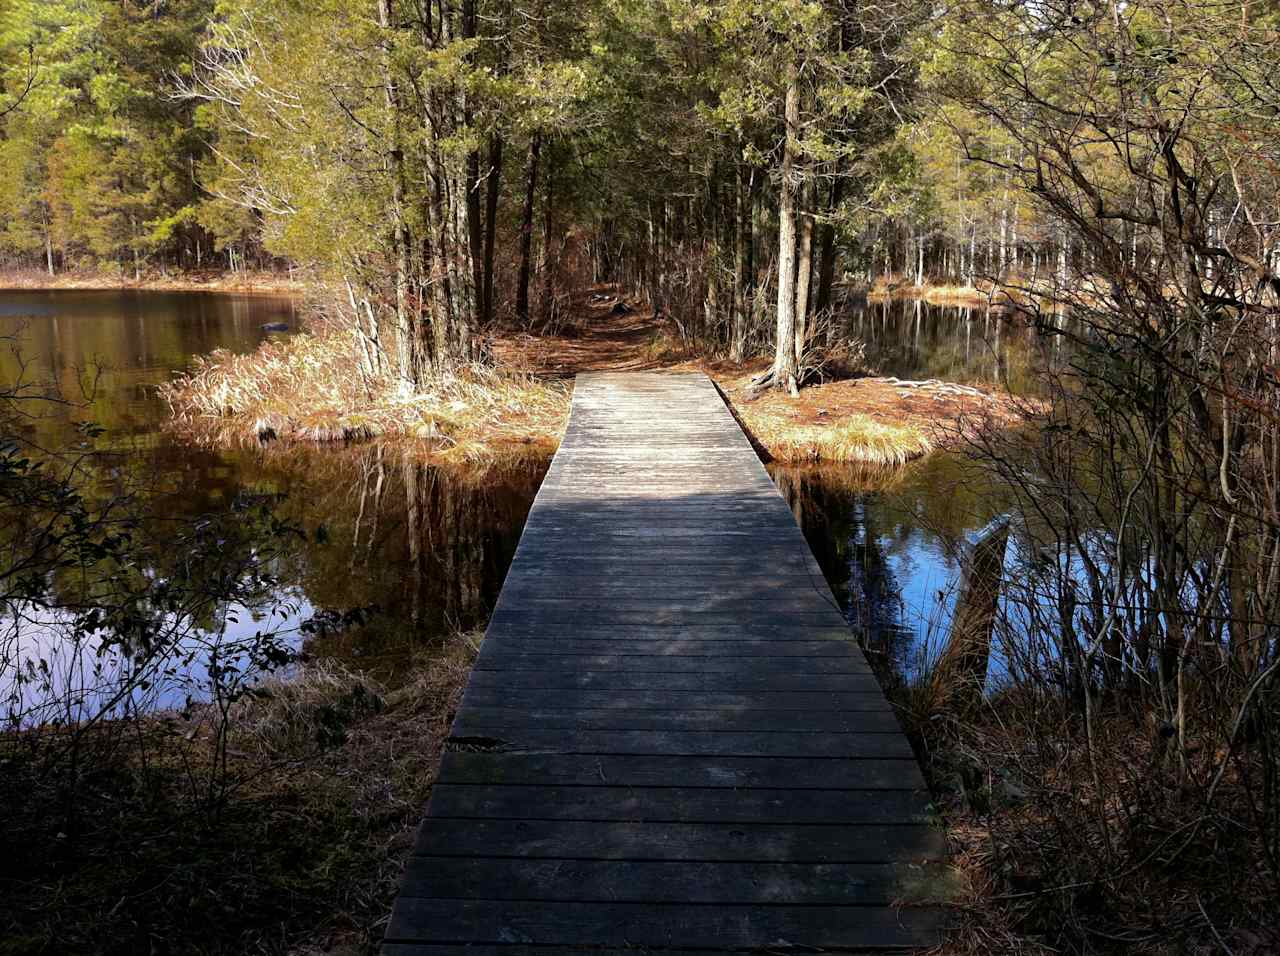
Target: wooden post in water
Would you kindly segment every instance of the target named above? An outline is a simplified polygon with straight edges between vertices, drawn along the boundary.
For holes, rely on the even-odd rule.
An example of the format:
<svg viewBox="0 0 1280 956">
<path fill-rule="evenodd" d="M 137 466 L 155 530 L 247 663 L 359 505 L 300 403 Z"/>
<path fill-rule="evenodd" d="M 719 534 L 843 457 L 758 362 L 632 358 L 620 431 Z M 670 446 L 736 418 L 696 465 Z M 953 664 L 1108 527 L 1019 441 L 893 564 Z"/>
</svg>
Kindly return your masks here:
<svg viewBox="0 0 1280 956">
<path fill-rule="evenodd" d="M 973 546 L 964 563 L 960 591 L 946 645 L 933 674 L 934 692 L 939 699 L 949 698 L 966 707 L 980 701 L 988 670 L 992 632 L 994 626 L 1009 531 L 1009 520 L 1002 519 L 982 536 Z"/>
</svg>

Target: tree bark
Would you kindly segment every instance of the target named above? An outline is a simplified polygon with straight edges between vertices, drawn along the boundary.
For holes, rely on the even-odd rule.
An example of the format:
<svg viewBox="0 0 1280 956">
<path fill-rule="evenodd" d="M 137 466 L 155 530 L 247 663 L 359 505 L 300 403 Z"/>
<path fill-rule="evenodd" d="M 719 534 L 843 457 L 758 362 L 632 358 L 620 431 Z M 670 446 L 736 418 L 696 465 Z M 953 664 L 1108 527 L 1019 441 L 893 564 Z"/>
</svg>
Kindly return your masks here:
<svg viewBox="0 0 1280 956">
<path fill-rule="evenodd" d="M 781 171 L 780 195 L 777 311 L 775 354 L 772 375 L 774 386 L 797 393 L 795 349 L 795 276 L 796 230 L 795 196 L 791 181 L 799 132 L 799 81 L 797 65 L 793 59 L 788 65 L 784 112 L 786 135 Z"/>
<path fill-rule="evenodd" d="M 410 238 L 404 212 L 404 162 L 400 139 L 400 109 L 399 94 L 388 56 L 385 52 L 380 59 L 383 81 L 385 102 L 392 130 L 391 145 L 387 160 L 392 189 L 391 215 L 395 264 L 394 285 L 396 324 L 397 370 L 402 388 L 409 390 L 420 383 L 420 371 L 415 360 L 416 325 L 410 311 L 408 299 L 409 253 Z M 390 30 L 392 19 L 392 0 L 378 0 L 379 25 L 385 30 Z"/>
<path fill-rule="evenodd" d="M 746 163 L 739 161 L 737 165 L 735 238 L 735 281 L 733 326 L 730 342 L 730 361 L 740 362 L 744 359 L 747 327 L 751 313 L 750 292 L 752 265 L 751 261 L 752 231 L 751 171 Z"/>
<path fill-rule="evenodd" d="M 534 133 L 530 140 L 526 159 L 525 180 L 525 192 L 520 231 L 520 263 L 517 289 L 516 312 L 518 320 L 526 325 L 529 320 L 529 293 L 533 223 L 535 207 L 539 157 L 541 145 L 541 133 Z"/>
<path fill-rule="evenodd" d="M 492 320 L 494 311 L 493 294 L 497 210 L 498 210 L 504 141 L 500 135 L 494 134 L 489 141 L 489 164 L 485 210 L 482 279 L 480 290 L 480 326 L 485 329 Z"/>
<path fill-rule="evenodd" d="M 830 219 L 839 207 L 843 190 L 844 179 L 837 168 L 831 188 L 828 209 L 829 220 L 822 225 L 820 245 L 818 286 L 814 309 L 815 316 L 825 314 L 831 307 L 831 296 L 834 278 L 835 256 L 835 225 Z"/>
<path fill-rule="evenodd" d="M 552 213 L 553 207 L 554 167 L 549 164 L 544 195 L 543 228 L 543 246 L 542 255 L 543 267 L 542 284 L 541 321 L 545 326 L 552 320 L 554 287 L 551 245 L 553 233 Z"/>
<path fill-rule="evenodd" d="M 812 271 L 812 243 L 814 223 L 811 200 L 812 186 L 808 183 L 802 192 L 806 199 L 806 208 L 800 215 L 800 234 L 796 281 L 794 349 L 797 369 L 801 370 L 808 332 L 808 313 L 810 286 Z"/>
</svg>

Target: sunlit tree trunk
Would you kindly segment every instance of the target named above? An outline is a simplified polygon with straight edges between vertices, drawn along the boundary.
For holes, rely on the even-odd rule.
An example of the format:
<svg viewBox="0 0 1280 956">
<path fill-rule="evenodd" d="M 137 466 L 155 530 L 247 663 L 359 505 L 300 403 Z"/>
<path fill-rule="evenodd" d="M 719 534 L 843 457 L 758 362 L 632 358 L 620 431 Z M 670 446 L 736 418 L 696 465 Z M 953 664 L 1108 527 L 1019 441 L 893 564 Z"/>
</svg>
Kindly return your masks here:
<svg viewBox="0 0 1280 956">
<path fill-rule="evenodd" d="M 779 222 L 777 317 L 774 361 L 772 375 L 774 386 L 786 388 L 793 393 L 797 392 L 795 345 L 796 331 L 795 294 L 796 220 L 794 188 L 791 181 L 795 164 L 796 144 L 799 133 L 799 92 L 798 67 L 794 60 L 789 63 L 784 111 L 786 135 L 781 171 Z"/>
<path fill-rule="evenodd" d="M 747 328 L 750 316 L 751 252 L 752 241 L 751 206 L 751 170 L 745 163 L 739 162 L 737 166 L 735 224 L 735 280 L 733 325 L 730 338 L 730 360 L 740 362 L 744 359 Z"/>
<path fill-rule="evenodd" d="M 402 388 L 409 390 L 419 383 L 419 377 L 415 354 L 416 325 L 410 313 L 408 298 L 409 254 L 409 235 L 404 213 L 404 162 L 400 139 L 400 109 L 399 94 L 389 59 L 389 53 L 384 51 L 380 61 L 386 108 L 391 127 L 391 141 L 387 159 L 387 168 L 391 181 L 392 192 L 390 213 L 395 266 L 393 279 L 395 300 L 397 371 Z M 392 0 L 378 0 L 379 25 L 385 30 L 390 30 L 392 19 Z"/>
<path fill-rule="evenodd" d="M 551 321 L 553 314 L 554 278 L 555 265 L 552 260 L 552 249 L 553 227 L 552 219 L 554 192 L 554 166 L 548 164 L 544 197 L 542 255 L 543 266 L 542 275 L 542 287 L 541 320 L 544 325 Z"/>
<path fill-rule="evenodd" d="M 495 248 L 497 216 L 500 194 L 501 177 L 504 143 L 502 137 L 496 134 L 490 138 L 485 211 L 481 304 L 479 323 L 483 329 L 492 321 L 495 306 L 493 301 Z"/>
<path fill-rule="evenodd" d="M 812 271 L 812 245 L 814 222 L 812 212 L 812 183 L 807 183 L 803 193 L 806 198 L 806 208 L 800 216 L 800 235 L 796 277 L 794 350 L 797 368 L 802 371 L 802 365 L 808 331 L 808 314 L 810 287 Z"/>
</svg>

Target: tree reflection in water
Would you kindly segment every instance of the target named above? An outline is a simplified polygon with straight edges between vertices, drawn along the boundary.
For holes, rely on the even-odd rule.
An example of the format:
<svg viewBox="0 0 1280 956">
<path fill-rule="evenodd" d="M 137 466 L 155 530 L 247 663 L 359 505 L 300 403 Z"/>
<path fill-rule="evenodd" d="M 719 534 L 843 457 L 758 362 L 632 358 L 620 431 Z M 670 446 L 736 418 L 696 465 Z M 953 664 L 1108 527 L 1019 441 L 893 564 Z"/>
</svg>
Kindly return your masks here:
<svg viewBox="0 0 1280 956">
<path fill-rule="evenodd" d="M 389 679 L 406 653 L 448 635 L 483 626 L 493 608 L 547 462 L 525 461 L 496 467 L 465 469 L 435 467 L 423 449 L 374 444 L 318 454 L 307 450 L 264 458 L 255 477 L 276 491 L 280 513 L 307 530 L 306 541 L 288 557 L 281 578 L 298 584 L 317 610 L 339 612 L 359 607 L 373 611 L 367 623 L 341 633 L 320 633 L 306 647 L 313 654 L 357 658 Z"/>
<path fill-rule="evenodd" d="M 769 465 L 770 473 L 790 506 L 850 624 L 870 654 L 880 659 L 882 672 L 911 682 L 927 671 L 948 633 L 963 556 L 973 536 L 999 512 L 999 498 L 957 455 L 938 454 L 893 472 L 859 470 L 849 467 Z"/>
</svg>

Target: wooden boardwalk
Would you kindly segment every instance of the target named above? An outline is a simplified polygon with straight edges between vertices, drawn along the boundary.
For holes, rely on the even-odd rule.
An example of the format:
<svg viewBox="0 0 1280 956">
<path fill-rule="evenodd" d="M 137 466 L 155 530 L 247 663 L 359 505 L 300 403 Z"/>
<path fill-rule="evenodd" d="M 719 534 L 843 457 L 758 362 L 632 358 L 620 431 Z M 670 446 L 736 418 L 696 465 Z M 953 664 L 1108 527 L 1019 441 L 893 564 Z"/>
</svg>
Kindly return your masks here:
<svg viewBox="0 0 1280 956">
<path fill-rule="evenodd" d="M 938 942 L 944 911 L 927 905 L 892 905 L 933 897 L 946 882 L 941 834 L 928 822 L 928 798 L 911 750 L 847 626 L 792 515 L 713 386 L 704 375 L 580 374 L 566 436 L 538 494 L 475 666 L 386 935 L 383 954 L 758 951 L 906 950 Z"/>
</svg>

